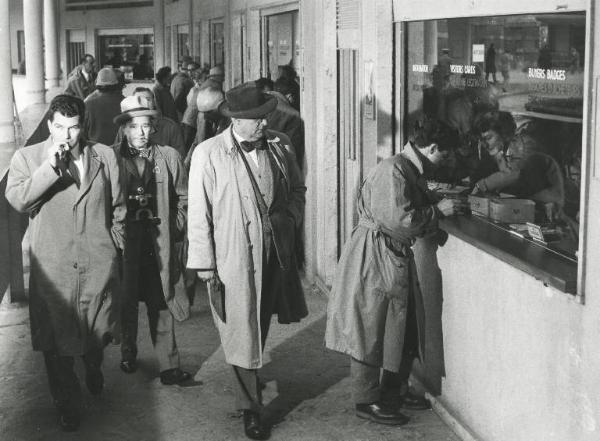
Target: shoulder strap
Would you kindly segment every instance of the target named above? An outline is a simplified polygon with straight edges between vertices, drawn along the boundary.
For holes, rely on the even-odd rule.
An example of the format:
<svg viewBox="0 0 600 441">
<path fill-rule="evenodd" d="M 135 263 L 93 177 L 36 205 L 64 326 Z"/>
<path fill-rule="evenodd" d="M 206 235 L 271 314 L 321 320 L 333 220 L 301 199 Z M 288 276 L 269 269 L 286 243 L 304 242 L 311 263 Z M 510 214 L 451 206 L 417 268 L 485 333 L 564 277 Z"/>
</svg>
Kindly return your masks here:
<svg viewBox="0 0 600 441">
<path fill-rule="evenodd" d="M 268 215 L 268 208 L 266 203 L 261 193 L 260 189 L 248 162 L 239 144 L 235 138 L 232 133 L 232 138 L 234 145 L 244 164 L 250 179 L 256 199 L 260 214 L 263 218 Z"/>
</svg>

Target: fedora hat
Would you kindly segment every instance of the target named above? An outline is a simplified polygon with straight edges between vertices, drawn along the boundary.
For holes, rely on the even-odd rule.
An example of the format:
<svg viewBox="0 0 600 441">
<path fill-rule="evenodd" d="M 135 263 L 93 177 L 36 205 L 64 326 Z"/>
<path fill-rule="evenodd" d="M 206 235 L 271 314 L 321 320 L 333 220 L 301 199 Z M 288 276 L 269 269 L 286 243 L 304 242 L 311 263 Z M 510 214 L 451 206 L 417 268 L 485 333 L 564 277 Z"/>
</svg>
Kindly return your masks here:
<svg viewBox="0 0 600 441">
<path fill-rule="evenodd" d="M 200 89 L 197 96 L 197 107 L 200 112 L 207 112 L 217 110 L 219 105 L 224 99 L 223 93 L 221 90 L 211 87 L 209 87 L 204 89 Z"/>
<path fill-rule="evenodd" d="M 225 93 L 225 100 L 219 106 L 219 112 L 223 115 L 229 117 L 243 119 L 255 119 L 262 118 L 275 109 L 277 105 L 277 98 L 273 96 L 263 93 L 261 89 L 258 88 L 254 82 L 248 82 L 233 88 Z"/>
<path fill-rule="evenodd" d="M 98 73 L 96 81 L 96 86 L 111 86 L 119 84 L 119 79 L 116 71 L 112 68 L 105 67 L 101 69 Z"/>
<path fill-rule="evenodd" d="M 155 110 L 151 110 L 148 108 L 146 103 L 140 95 L 133 95 L 126 98 L 120 102 L 121 114 L 117 115 L 112 121 L 116 124 L 121 124 L 135 117 L 142 116 L 147 116 L 156 117 L 159 113 Z"/>
</svg>

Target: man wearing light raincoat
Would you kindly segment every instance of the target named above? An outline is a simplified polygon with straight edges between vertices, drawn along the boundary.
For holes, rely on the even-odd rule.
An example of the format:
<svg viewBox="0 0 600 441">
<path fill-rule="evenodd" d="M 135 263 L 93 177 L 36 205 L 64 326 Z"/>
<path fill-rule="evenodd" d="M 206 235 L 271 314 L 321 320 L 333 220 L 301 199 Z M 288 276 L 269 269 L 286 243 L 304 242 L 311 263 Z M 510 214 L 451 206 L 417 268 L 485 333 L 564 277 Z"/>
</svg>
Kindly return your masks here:
<svg viewBox="0 0 600 441">
<path fill-rule="evenodd" d="M 351 357 L 351 375 L 357 416 L 383 424 L 402 425 L 409 419 L 398 408 L 423 409 L 430 407 L 428 401 L 411 393 L 408 388 L 408 380 L 414 359 L 423 355 L 424 323 L 424 307 L 411 247 L 417 238 L 429 234 L 443 235 L 438 228 L 438 219 L 461 211 L 465 203 L 458 200 L 443 199 L 439 201 L 428 191 L 425 178 L 436 166 L 444 161 L 458 140 L 456 132 L 432 119 L 416 124 L 413 142 L 409 142 L 401 153 L 379 163 L 366 178 L 358 194 L 357 206 L 359 217 L 358 224 L 343 249 L 328 304 L 326 347 L 347 354 Z M 384 374 L 380 382 L 380 368 Z"/>
</svg>

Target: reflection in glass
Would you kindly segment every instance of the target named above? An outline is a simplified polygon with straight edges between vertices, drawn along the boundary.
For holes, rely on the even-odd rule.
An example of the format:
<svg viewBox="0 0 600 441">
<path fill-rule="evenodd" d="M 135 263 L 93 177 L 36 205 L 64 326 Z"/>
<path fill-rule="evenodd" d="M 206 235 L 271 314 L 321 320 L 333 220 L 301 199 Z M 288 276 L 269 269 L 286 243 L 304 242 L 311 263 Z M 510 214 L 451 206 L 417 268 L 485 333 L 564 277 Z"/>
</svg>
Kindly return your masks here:
<svg viewBox="0 0 600 441">
<path fill-rule="evenodd" d="M 537 210 L 536 223 L 568 223 L 575 237 L 569 246 L 575 249 L 578 231 L 582 134 L 585 50 L 585 12 L 445 19 L 407 23 L 406 102 L 406 127 L 424 114 L 443 121 L 459 131 L 461 142 L 449 164 L 438 173 L 438 181 L 468 184 L 476 192 L 489 195 L 507 193 L 536 201 Z"/>
</svg>

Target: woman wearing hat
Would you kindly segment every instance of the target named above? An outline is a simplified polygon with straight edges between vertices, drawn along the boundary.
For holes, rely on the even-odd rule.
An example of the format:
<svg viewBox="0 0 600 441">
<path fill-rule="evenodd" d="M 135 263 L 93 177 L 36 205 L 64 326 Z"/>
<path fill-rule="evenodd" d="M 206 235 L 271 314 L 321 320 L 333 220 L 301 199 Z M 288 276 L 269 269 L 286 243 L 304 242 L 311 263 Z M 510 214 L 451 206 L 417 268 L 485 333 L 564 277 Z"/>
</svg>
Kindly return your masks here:
<svg viewBox="0 0 600 441">
<path fill-rule="evenodd" d="M 126 97 L 121 103 L 121 113 L 113 120 L 121 127 L 123 138 L 120 144 L 115 145 L 122 172 L 122 180 L 127 196 L 126 239 L 123 266 L 123 297 L 121 313 L 122 337 L 120 368 L 127 373 L 136 372 L 138 313 L 138 302 L 143 300 L 146 304 L 152 341 L 159 364 L 161 382 L 166 385 L 179 384 L 190 379 L 192 375 L 181 370 L 174 332 L 174 318 L 181 322 L 189 317 L 189 302 L 183 285 L 181 270 L 174 251 L 176 242 L 182 242 L 186 220 L 187 192 L 187 178 L 180 155 L 174 148 L 150 143 L 149 138 L 157 112 L 148 108 L 146 102 L 139 95 Z"/>
<path fill-rule="evenodd" d="M 191 161 L 188 234 L 189 244 L 187 267 L 196 271 L 200 279 L 209 281 L 209 297 L 214 320 L 219 332 L 227 363 L 231 366 L 231 375 L 238 409 L 243 410 L 245 435 L 252 439 L 268 439 L 270 427 L 261 420 L 262 403 L 257 371 L 263 364 L 263 351 L 272 315 L 277 314 L 280 323 L 297 322 L 308 314 L 296 267 L 294 248 L 296 227 L 302 223 L 306 189 L 287 135 L 267 130 L 265 117 L 278 103 L 274 97 L 264 94 L 253 82 L 230 89 L 218 110 L 232 119 L 232 123 L 224 132 L 202 143 L 196 149 Z"/>
</svg>

